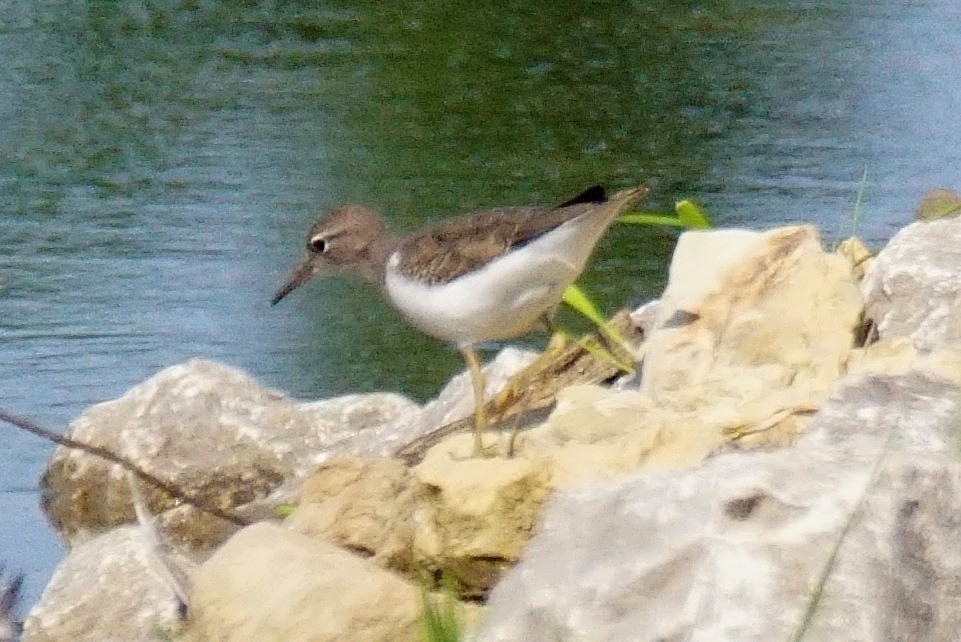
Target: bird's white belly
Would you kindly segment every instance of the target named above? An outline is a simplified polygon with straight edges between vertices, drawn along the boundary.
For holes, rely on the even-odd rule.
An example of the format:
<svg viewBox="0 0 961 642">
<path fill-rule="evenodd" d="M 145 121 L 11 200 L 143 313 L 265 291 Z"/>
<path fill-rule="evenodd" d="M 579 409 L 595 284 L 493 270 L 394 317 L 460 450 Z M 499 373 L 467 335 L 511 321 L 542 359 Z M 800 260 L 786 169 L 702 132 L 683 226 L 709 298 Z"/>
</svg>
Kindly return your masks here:
<svg viewBox="0 0 961 642">
<path fill-rule="evenodd" d="M 583 239 L 577 239 L 578 229 L 564 230 L 562 226 L 552 233 L 496 259 L 481 269 L 444 284 L 430 285 L 403 276 L 396 268 L 399 257 L 395 254 L 388 262 L 385 279 L 385 288 L 390 300 L 412 325 L 432 336 L 461 345 L 516 337 L 532 329 L 542 315 L 558 304 L 564 291 L 579 275 L 592 249 L 592 242 L 582 249 Z"/>
</svg>

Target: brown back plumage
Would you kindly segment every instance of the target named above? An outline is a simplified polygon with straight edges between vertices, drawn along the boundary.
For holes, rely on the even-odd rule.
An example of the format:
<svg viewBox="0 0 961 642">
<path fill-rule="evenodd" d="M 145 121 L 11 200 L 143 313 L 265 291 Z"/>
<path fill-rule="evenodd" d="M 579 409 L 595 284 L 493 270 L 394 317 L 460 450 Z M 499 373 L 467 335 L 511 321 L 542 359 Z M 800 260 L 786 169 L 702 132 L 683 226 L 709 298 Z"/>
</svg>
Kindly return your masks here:
<svg viewBox="0 0 961 642">
<path fill-rule="evenodd" d="M 484 267 L 488 262 L 510 250 L 528 243 L 574 218 L 603 209 L 612 219 L 647 193 L 645 188 L 637 188 L 617 193 L 610 201 L 599 186 L 594 186 L 557 207 L 524 206 L 500 208 L 467 214 L 442 221 L 429 229 L 405 239 L 398 248 L 401 258 L 398 268 L 404 275 L 433 284 L 446 282 Z"/>
</svg>

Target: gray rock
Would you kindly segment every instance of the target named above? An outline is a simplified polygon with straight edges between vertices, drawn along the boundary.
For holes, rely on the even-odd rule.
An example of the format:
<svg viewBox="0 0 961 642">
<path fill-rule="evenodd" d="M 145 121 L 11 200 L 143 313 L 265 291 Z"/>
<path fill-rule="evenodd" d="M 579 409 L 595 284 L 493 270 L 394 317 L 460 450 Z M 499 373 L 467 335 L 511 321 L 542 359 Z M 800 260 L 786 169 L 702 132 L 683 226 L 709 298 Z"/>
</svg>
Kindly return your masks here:
<svg viewBox="0 0 961 642">
<path fill-rule="evenodd" d="M 54 642 L 90 640 L 100 642 L 153 642 L 165 634 L 175 633 L 180 627 L 178 602 L 167 583 L 158 573 L 138 527 L 130 526 L 115 529 L 75 547 L 57 569 L 38 603 L 31 611 L 24 625 L 23 642 Z"/>
<path fill-rule="evenodd" d="M 556 495 L 522 560 L 491 593 L 487 621 L 476 638 L 480 640 L 646 640 L 761 641 L 786 639 L 806 626 L 805 640 L 950 640 L 961 630 L 961 550 L 957 546 L 961 508 L 961 470 L 954 454 L 958 444 L 958 390 L 947 381 L 911 374 L 899 377 L 860 376 L 848 380 L 829 400 L 793 450 L 719 455 L 694 471 L 641 475 L 616 483 L 598 483 Z M 819 600 L 812 603 L 820 579 L 826 578 Z M 813 614 L 804 625 L 809 605 Z"/>
<path fill-rule="evenodd" d="M 899 231 L 871 263 L 861 287 L 866 304 L 866 316 L 874 321 L 880 336 L 907 336 L 913 339 L 917 348 L 925 352 L 947 344 L 957 344 L 961 339 L 961 279 L 958 271 L 961 264 L 961 218 L 954 217 L 929 221 L 917 221 Z"/>
<path fill-rule="evenodd" d="M 890 569 L 880 569 L 885 583 L 882 588 L 885 601 L 897 607 L 881 611 L 880 628 L 889 640 L 956 640 L 961 629 L 961 551 L 958 546 L 961 524 L 961 473 L 956 465 L 946 466 L 921 460 L 907 462 L 899 475 L 890 477 L 885 481 L 901 488 L 893 537 Z"/>
<path fill-rule="evenodd" d="M 261 500 L 283 485 L 304 478 L 326 458 L 330 449 L 344 440 L 405 415 L 419 414 L 419 406 L 396 394 L 353 395 L 304 405 L 258 383 L 244 372 L 213 362 L 196 359 L 165 369 L 117 399 L 90 407 L 71 424 L 69 437 L 102 446 L 125 456 L 156 476 L 201 493 L 210 502 L 218 506 L 237 507 Z M 43 475 L 44 507 L 51 521 L 70 544 L 134 518 L 129 492 L 120 468 L 83 452 L 60 447 Z M 146 494 L 150 511 L 157 514 L 174 509 L 160 519 L 183 541 L 199 546 L 216 544 L 231 532 L 220 521 L 183 506 L 175 509 L 170 499 L 149 488 Z"/>
</svg>

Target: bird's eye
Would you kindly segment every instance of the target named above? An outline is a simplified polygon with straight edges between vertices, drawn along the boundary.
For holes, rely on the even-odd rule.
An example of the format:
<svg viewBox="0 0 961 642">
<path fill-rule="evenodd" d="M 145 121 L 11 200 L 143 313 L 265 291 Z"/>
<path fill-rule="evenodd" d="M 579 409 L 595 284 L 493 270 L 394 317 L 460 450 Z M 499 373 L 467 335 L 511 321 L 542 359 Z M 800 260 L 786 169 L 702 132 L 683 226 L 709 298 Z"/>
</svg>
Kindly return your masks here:
<svg viewBox="0 0 961 642">
<path fill-rule="evenodd" d="M 309 240 L 308 246 L 311 251 L 318 253 L 324 253 L 328 248 L 328 244 L 326 239 L 322 235 L 318 235 L 313 237 Z"/>
</svg>

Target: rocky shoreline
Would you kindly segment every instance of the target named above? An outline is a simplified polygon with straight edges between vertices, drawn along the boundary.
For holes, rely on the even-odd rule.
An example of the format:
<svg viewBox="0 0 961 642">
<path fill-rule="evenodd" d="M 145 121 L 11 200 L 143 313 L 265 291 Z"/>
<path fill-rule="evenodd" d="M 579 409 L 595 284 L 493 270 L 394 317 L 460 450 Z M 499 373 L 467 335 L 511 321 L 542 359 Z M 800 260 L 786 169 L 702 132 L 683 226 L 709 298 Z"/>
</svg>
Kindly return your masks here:
<svg viewBox="0 0 961 642">
<path fill-rule="evenodd" d="M 118 399 L 89 408 L 71 424 L 70 437 L 120 452 L 142 467 L 256 523 L 243 528 L 144 487 L 145 502 L 173 551 L 161 565 L 136 524 L 129 485 L 121 468 L 81 452 L 58 448 L 44 476 L 44 508 L 70 550 L 25 623 L 23 640 L 421 640 L 423 592 L 446 581 L 464 601 L 464 617 L 475 640 L 782 640 L 802 630 L 810 640 L 950 639 L 961 626 L 961 481 L 958 388 L 961 383 L 961 218 L 945 218 L 909 224 L 873 259 L 854 243 L 826 252 L 814 228 L 799 225 L 762 232 L 731 230 L 684 233 L 678 243 L 664 296 L 633 313 L 639 376 L 613 385 L 575 385 L 562 389 L 547 420 L 519 432 L 514 457 L 470 458 L 471 436 L 458 433 L 436 444 L 413 466 L 393 456 L 402 445 L 471 411 L 471 387 L 461 374 L 424 407 L 389 392 L 303 403 L 264 387 L 240 370 L 199 359 L 165 369 Z M 490 393 L 532 362 L 535 355 L 507 348 L 486 369 Z M 162 567 L 174 563 L 188 579 L 186 620 Z"/>
</svg>

